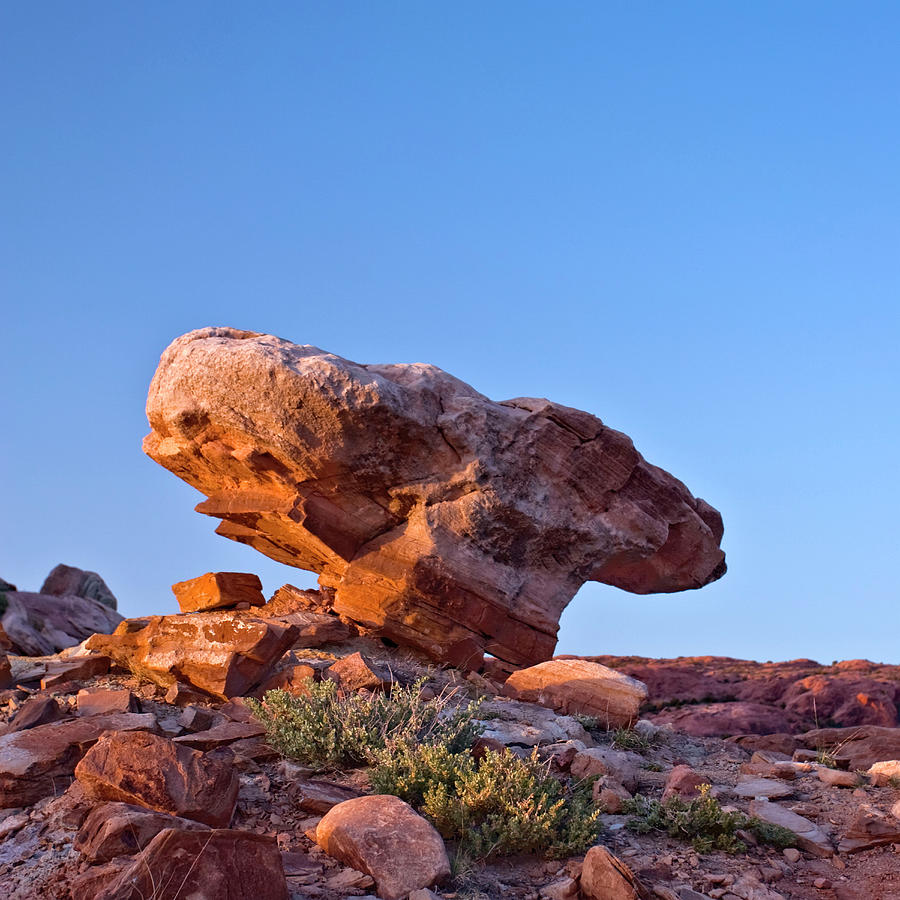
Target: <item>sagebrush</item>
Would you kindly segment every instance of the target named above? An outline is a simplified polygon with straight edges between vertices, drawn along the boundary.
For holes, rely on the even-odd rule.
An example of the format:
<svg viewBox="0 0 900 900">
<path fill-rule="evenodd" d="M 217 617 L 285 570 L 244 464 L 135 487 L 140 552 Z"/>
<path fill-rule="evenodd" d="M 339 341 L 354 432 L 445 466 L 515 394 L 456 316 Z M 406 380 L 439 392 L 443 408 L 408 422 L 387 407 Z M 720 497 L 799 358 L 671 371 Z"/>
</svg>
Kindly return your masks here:
<svg viewBox="0 0 900 900">
<path fill-rule="evenodd" d="M 444 838 L 458 842 L 461 852 L 476 859 L 520 853 L 562 858 L 583 852 L 598 839 L 600 811 L 593 806 L 589 785 L 569 787 L 549 774 L 549 763 L 541 762 L 535 754 L 524 760 L 508 752 L 486 752 L 478 761 L 470 753 L 457 751 L 445 744 L 419 746 L 406 742 L 387 747 L 380 752 L 370 779 L 374 792 L 395 794 L 413 805 L 433 823 Z"/>
<path fill-rule="evenodd" d="M 654 800 L 639 794 L 624 804 L 624 811 L 632 817 L 627 824 L 630 829 L 639 833 L 663 831 L 673 838 L 690 841 L 698 852 L 717 850 L 733 853 L 746 851 L 747 847 L 736 832 L 743 830 L 754 835 L 759 841 L 781 849 L 796 845 L 796 835 L 789 830 L 745 815 L 738 811 L 726 811 L 711 794 L 709 785 L 700 785 L 700 796 L 686 800 L 674 796 L 664 801 Z"/>
<path fill-rule="evenodd" d="M 477 703 L 455 708 L 448 693 L 428 702 L 420 698 L 421 681 L 407 687 L 395 685 L 389 693 L 365 694 L 340 692 L 333 681 L 310 684 L 308 696 L 295 696 L 281 689 L 266 692 L 262 702 L 249 700 L 254 713 L 266 730 L 269 743 L 282 754 L 313 767 L 325 769 L 374 763 L 377 753 L 389 744 L 407 741 L 413 744 L 443 744 L 458 752 L 470 747 L 482 728 L 474 719 Z"/>
</svg>

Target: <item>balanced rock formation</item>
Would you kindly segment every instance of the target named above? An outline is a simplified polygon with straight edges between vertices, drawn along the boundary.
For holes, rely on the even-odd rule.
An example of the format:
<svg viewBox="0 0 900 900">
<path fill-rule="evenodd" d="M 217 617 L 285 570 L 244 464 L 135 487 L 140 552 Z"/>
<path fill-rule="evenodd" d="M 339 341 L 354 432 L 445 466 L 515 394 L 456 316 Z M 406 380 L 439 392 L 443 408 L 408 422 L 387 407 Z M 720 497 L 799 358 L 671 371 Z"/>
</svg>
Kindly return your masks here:
<svg viewBox="0 0 900 900">
<path fill-rule="evenodd" d="M 628 438 L 587 413 L 542 399 L 520 398 L 496 403 L 447 373 L 431 365 L 361 365 L 310 346 L 299 346 L 273 336 L 226 328 L 204 328 L 178 338 L 164 353 L 149 390 L 147 412 L 152 431 L 143 444 L 146 454 L 208 496 L 196 509 L 222 520 L 217 532 L 289 565 L 320 573 L 320 585 L 337 613 L 395 641 L 415 646 L 437 659 L 477 666 L 483 651 L 520 666 L 540 662 L 552 656 L 560 614 L 584 581 L 596 580 L 637 593 L 670 592 L 702 587 L 725 573 L 721 516 L 674 477 L 645 461 Z"/>
</svg>

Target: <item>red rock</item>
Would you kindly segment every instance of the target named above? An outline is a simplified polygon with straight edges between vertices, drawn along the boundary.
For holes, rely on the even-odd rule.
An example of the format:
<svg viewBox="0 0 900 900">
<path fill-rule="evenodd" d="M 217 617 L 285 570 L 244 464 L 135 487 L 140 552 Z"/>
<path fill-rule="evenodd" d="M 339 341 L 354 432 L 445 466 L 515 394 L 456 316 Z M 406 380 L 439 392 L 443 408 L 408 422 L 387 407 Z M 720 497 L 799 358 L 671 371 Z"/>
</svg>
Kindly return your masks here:
<svg viewBox="0 0 900 900">
<path fill-rule="evenodd" d="M 76 697 L 76 704 L 78 715 L 101 715 L 120 712 L 141 712 L 140 701 L 127 689 L 113 689 L 93 688 L 80 690 Z"/>
<path fill-rule="evenodd" d="M 90 655 L 52 662 L 48 664 L 45 675 L 41 680 L 41 689 L 54 689 L 71 682 L 79 682 L 105 674 L 110 670 L 110 658 L 103 655 Z"/>
<path fill-rule="evenodd" d="M 588 849 L 582 868 L 580 882 L 581 895 L 588 900 L 649 900 L 650 894 L 643 886 L 624 862 L 616 857 L 605 846 L 597 845 Z"/>
<path fill-rule="evenodd" d="M 762 734 L 788 731 L 790 722 L 784 712 L 772 706 L 739 702 L 719 703 L 683 707 L 650 716 L 651 721 L 658 725 L 669 724 L 677 731 L 698 737 L 723 737 L 739 734 Z"/>
<path fill-rule="evenodd" d="M 375 880 L 379 897 L 385 900 L 401 900 L 414 890 L 431 886 L 449 876 L 450 867 L 443 841 L 435 828 L 403 801 L 391 795 L 372 795 L 348 800 L 335 806 L 322 818 L 316 829 L 316 841 L 326 853 L 343 863 L 369 875 Z"/>
<path fill-rule="evenodd" d="M 280 621 L 297 626 L 299 630 L 298 645 L 308 649 L 318 648 L 327 644 L 345 642 L 356 633 L 356 629 L 344 622 L 334 614 L 326 611 L 328 602 L 320 591 L 312 590 L 305 591 L 288 584 L 280 588 L 257 614 L 265 618 L 273 617 Z"/>
<path fill-rule="evenodd" d="M 166 828 L 176 828 L 180 830 L 209 830 L 207 826 L 191 820 L 149 810 L 145 808 L 124 803 L 110 802 L 93 807 L 80 828 L 74 842 L 74 848 L 92 862 L 107 862 L 121 855 L 132 856 L 144 849 L 155 835 Z"/>
<path fill-rule="evenodd" d="M 204 707 L 196 706 L 186 706 L 178 718 L 178 725 L 188 731 L 193 733 L 205 731 L 222 722 L 224 718 L 215 711 Z"/>
<path fill-rule="evenodd" d="M 676 765 L 668 774 L 663 791 L 662 800 L 665 801 L 672 797 L 677 797 L 681 799 L 690 799 L 700 795 L 700 786 L 709 783 L 709 779 L 702 776 L 687 765 Z"/>
<path fill-rule="evenodd" d="M 342 691 L 353 692 L 364 690 L 376 691 L 382 690 L 391 684 L 391 674 L 375 666 L 358 651 L 338 660 L 325 670 L 323 677 L 336 682 Z"/>
<path fill-rule="evenodd" d="M 315 668 L 307 664 L 298 663 L 280 670 L 268 678 L 255 692 L 260 697 L 270 690 L 284 690 L 296 696 L 309 694 L 309 687 L 316 679 L 317 673 Z"/>
<path fill-rule="evenodd" d="M 55 699 L 50 695 L 34 695 L 24 702 L 13 717 L 2 731 L 3 734 L 24 730 L 58 721 L 64 717 L 63 713 Z"/>
<path fill-rule="evenodd" d="M 61 596 L 24 592 L 4 592 L 7 605 L 0 622 L 14 651 L 22 655 L 33 656 L 50 655 L 80 643 L 94 633 L 110 633 L 123 619 L 113 610 L 95 600 L 69 594 Z"/>
<path fill-rule="evenodd" d="M 336 805 L 360 796 L 359 792 L 350 787 L 321 779 L 312 779 L 298 783 L 301 795 L 298 805 L 301 809 L 307 812 L 319 814 L 325 814 Z"/>
<path fill-rule="evenodd" d="M 751 752 L 760 751 L 774 751 L 786 755 L 789 759 L 799 745 L 798 739 L 794 735 L 786 733 L 775 733 L 768 735 L 757 735 L 753 734 L 734 737 L 728 740 Z"/>
<path fill-rule="evenodd" d="M 247 702 L 245 697 L 234 697 L 218 709 L 221 714 L 234 721 L 247 723 L 250 722 L 257 722 L 253 711 Z"/>
<path fill-rule="evenodd" d="M 640 705 L 647 696 L 646 686 L 637 680 L 599 664 L 579 659 L 556 659 L 513 672 L 502 687 L 505 695 L 522 701 L 539 703 L 565 715 L 582 714 L 597 717 L 603 727 L 608 728 L 631 725 L 637 718 Z"/>
<path fill-rule="evenodd" d="M 76 567 L 59 564 L 50 573 L 45 580 L 40 590 L 40 594 L 57 596 L 72 595 L 94 600 L 113 610 L 117 610 L 117 600 L 102 578 L 95 572 L 83 570 Z"/>
<path fill-rule="evenodd" d="M 181 612 L 188 613 L 235 607 L 241 603 L 246 603 L 250 606 L 263 606 L 265 602 L 259 577 L 254 574 L 227 572 L 210 572 L 198 577 L 171 585 Z"/>
<path fill-rule="evenodd" d="M 598 775 L 610 776 L 629 790 L 634 790 L 639 784 L 639 768 L 644 762 L 643 758 L 634 753 L 601 747 L 594 747 L 578 752 L 570 767 L 571 774 L 577 778 L 588 778 Z"/>
<path fill-rule="evenodd" d="M 200 752 L 152 734 L 130 733 L 107 735 L 95 744 L 76 767 L 75 774 L 87 793 L 98 799 L 136 804 L 154 810 L 192 819 L 217 828 L 225 827 L 230 823 L 235 807 L 239 784 L 237 776 L 229 765 L 210 759 Z"/>
<path fill-rule="evenodd" d="M 147 454 L 209 497 L 197 510 L 223 520 L 217 533 L 249 545 L 278 561 L 320 573 L 320 586 L 334 593 L 332 610 L 387 638 L 417 647 L 434 658 L 480 662 L 482 650 L 517 664 L 531 664 L 551 657 L 561 612 L 585 580 L 598 580 L 640 594 L 699 588 L 725 573 L 721 516 L 676 479 L 642 459 L 630 440 L 589 414 L 543 400 L 520 398 L 496 404 L 442 370 L 426 365 L 360 365 L 312 347 L 301 347 L 271 336 L 227 328 L 205 328 L 180 337 L 165 351 L 150 388 L 146 410 L 152 431 L 143 444 Z"/>
<path fill-rule="evenodd" d="M 624 802 L 632 798 L 632 794 L 619 782 L 607 776 L 601 776 L 592 784 L 592 798 L 595 804 L 600 805 L 605 813 L 613 815 L 620 813 L 623 808 Z"/>
<path fill-rule="evenodd" d="M 136 665 L 147 676 L 166 686 L 182 681 L 221 699 L 247 694 L 268 675 L 274 665 L 294 642 L 298 631 L 292 626 L 235 612 L 218 611 L 174 616 L 157 616 L 123 622 L 113 635 L 96 635 L 87 642 L 88 648 L 106 653 L 122 666 Z"/>
<path fill-rule="evenodd" d="M 236 830 L 185 831 L 168 827 L 162 831 L 125 867 L 117 866 L 82 880 L 72 887 L 72 900 L 139 900 L 144 897 L 162 900 L 287 900 L 288 894 L 279 850 L 275 838 Z"/>
<path fill-rule="evenodd" d="M 868 770 L 874 763 L 900 758 L 900 728 L 887 728 L 870 725 L 865 725 L 857 728 L 832 728 L 813 730 L 802 735 L 801 739 L 807 747 L 819 749 L 828 749 L 837 763 L 852 770 Z"/>
<path fill-rule="evenodd" d="M 825 858 L 832 857 L 834 850 L 830 840 L 823 830 L 813 822 L 775 803 L 765 800 L 752 800 L 749 805 L 749 814 L 766 822 L 791 830 L 797 837 L 797 847 L 815 856 Z"/>
<path fill-rule="evenodd" d="M 265 730 L 261 725 L 228 721 L 206 730 L 193 733 L 174 738 L 175 743 L 203 751 L 209 750 L 241 740 L 260 736 L 265 734 Z"/>
<path fill-rule="evenodd" d="M 781 699 L 789 713 L 794 713 L 809 721 L 816 720 L 838 722 L 843 726 L 870 724 L 891 727 L 898 726 L 898 713 L 895 701 L 897 684 L 881 682 L 871 678 L 861 678 L 831 677 L 819 674 L 809 676 L 796 682 L 788 688 Z"/>
<path fill-rule="evenodd" d="M 869 778 L 871 783 L 875 786 L 890 786 L 888 785 L 900 786 L 900 760 L 884 760 L 873 764 L 866 773 Z"/>
<path fill-rule="evenodd" d="M 0 690 L 4 690 L 14 685 L 14 680 L 12 677 L 11 664 L 6 653 L 0 650 Z"/>
<path fill-rule="evenodd" d="M 155 727 L 156 719 L 150 714 L 121 713 L 116 715 L 88 717 L 46 724 L 0 736 L 0 808 L 27 806 L 43 797 L 53 795 L 66 785 L 78 762 L 105 731 L 145 730 Z"/>
<path fill-rule="evenodd" d="M 839 853 L 854 853 L 888 844 L 900 844 L 900 821 L 869 805 L 863 805 L 856 812 L 851 822 L 842 835 L 838 847 Z"/>
<path fill-rule="evenodd" d="M 209 700 L 209 695 L 191 686 L 179 681 L 175 681 L 168 689 L 165 698 L 166 703 L 176 706 L 183 707 L 205 701 Z"/>
</svg>

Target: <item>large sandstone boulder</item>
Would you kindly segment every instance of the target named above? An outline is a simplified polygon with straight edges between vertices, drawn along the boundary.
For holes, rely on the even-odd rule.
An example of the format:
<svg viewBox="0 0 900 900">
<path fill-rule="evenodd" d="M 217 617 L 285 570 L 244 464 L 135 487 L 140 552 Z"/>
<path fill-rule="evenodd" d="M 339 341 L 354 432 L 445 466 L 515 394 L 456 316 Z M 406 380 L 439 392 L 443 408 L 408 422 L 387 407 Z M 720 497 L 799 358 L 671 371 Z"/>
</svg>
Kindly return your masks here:
<svg viewBox="0 0 900 900">
<path fill-rule="evenodd" d="M 642 459 L 629 438 L 587 413 L 541 399 L 521 398 L 497 403 L 432 365 L 361 365 L 310 346 L 299 346 L 272 336 L 226 328 L 205 328 L 180 337 L 165 351 L 149 390 L 147 413 L 152 429 L 143 446 L 148 455 L 208 496 L 196 509 L 223 521 L 216 531 L 289 565 L 317 572 L 335 611 L 391 639 L 416 646 L 437 659 L 473 666 L 484 652 L 523 666 L 551 657 L 562 611 L 585 580 L 596 580 L 638 593 L 669 592 L 702 587 L 725 572 L 721 515 L 672 476 Z"/>
<path fill-rule="evenodd" d="M 605 729 L 632 725 L 637 718 L 640 705 L 647 697 L 647 687 L 638 680 L 594 662 L 578 659 L 567 658 L 547 661 L 512 673 L 504 684 L 503 693 L 515 699 L 540 703 L 565 715 L 580 714 L 596 717 Z"/>
<path fill-rule="evenodd" d="M 78 644 L 94 633 L 108 633 L 114 630 L 123 618 L 112 609 L 97 600 L 70 594 L 59 595 L 39 593 L 8 591 L 2 594 L 7 603 L 0 619 L 0 627 L 6 633 L 14 651 L 22 655 L 35 656 L 49 655 Z"/>
<path fill-rule="evenodd" d="M 443 841 L 433 826 L 401 799 L 390 795 L 373 795 L 347 800 L 332 807 L 317 825 L 316 841 L 325 852 L 351 867 L 369 875 L 375 880 L 379 897 L 385 900 L 399 900 L 408 896 L 411 891 L 428 887 L 450 875 L 449 861 Z"/>
<path fill-rule="evenodd" d="M 223 699 L 246 695 L 271 672 L 273 667 L 298 636 L 298 628 L 272 619 L 265 620 L 229 611 L 212 612 L 124 620 L 112 635 L 94 635 L 87 644 L 88 649 L 107 654 L 120 665 L 138 672 L 164 686 L 186 682 L 213 696 Z"/>
</svg>

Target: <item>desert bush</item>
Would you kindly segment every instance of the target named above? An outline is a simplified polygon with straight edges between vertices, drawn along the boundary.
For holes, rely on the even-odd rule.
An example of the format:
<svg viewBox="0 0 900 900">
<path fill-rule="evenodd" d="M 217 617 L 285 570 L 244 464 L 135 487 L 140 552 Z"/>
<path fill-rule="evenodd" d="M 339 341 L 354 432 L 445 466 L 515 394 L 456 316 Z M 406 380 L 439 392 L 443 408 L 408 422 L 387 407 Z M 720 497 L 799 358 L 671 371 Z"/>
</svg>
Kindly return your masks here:
<svg viewBox="0 0 900 900">
<path fill-rule="evenodd" d="M 329 768 L 373 763 L 378 752 L 388 744 L 407 742 L 425 746 L 438 743 L 459 753 L 471 746 L 482 728 L 474 720 L 477 704 L 454 708 L 451 694 L 444 694 L 429 702 L 420 698 L 421 681 L 408 687 L 396 686 L 387 694 L 341 693 L 333 681 L 310 684 L 308 696 L 295 696 L 283 690 L 266 692 L 262 702 L 249 700 L 253 711 L 266 730 L 269 743 L 283 755 L 317 768 Z"/>
<path fill-rule="evenodd" d="M 571 789 L 549 774 L 549 763 L 542 763 L 535 754 L 524 760 L 508 752 L 487 752 L 480 760 L 440 742 L 422 747 L 406 742 L 386 747 L 379 755 L 370 779 L 373 791 L 398 795 L 415 807 L 433 823 L 445 839 L 458 841 L 461 854 L 480 860 L 491 856 L 525 853 L 561 859 L 584 851 L 597 840 L 599 811 L 592 806 L 589 785 Z"/>
<path fill-rule="evenodd" d="M 655 736 L 652 737 L 633 730 L 628 728 L 617 728 L 612 733 L 612 745 L 615 749 L 632 751 L 643 754 L 649 751 L 659 743 L 659 738 Z"/>
<path fill-rule="evenodd" d="M 627 822 L 630 829 L 639 833 L 661 831 L 676 839 L 689 840 L 698 852 L 720 850 L 731 853 L 746 851 L 747 847 L 737 834 L 740 829 L 752 833 L 758 840 L 781 849 L 795 845 L 796 835 L 787 829 L 749 817 L 738 811 L 726 812 L 710 793 L 710 785 L 701 785 L 700 796 L 687 801 L 674 797 L 661 801 L 650 799 L 639 794 L 624 804 L 624 811 L 634 817 Z"/>
</svg>

